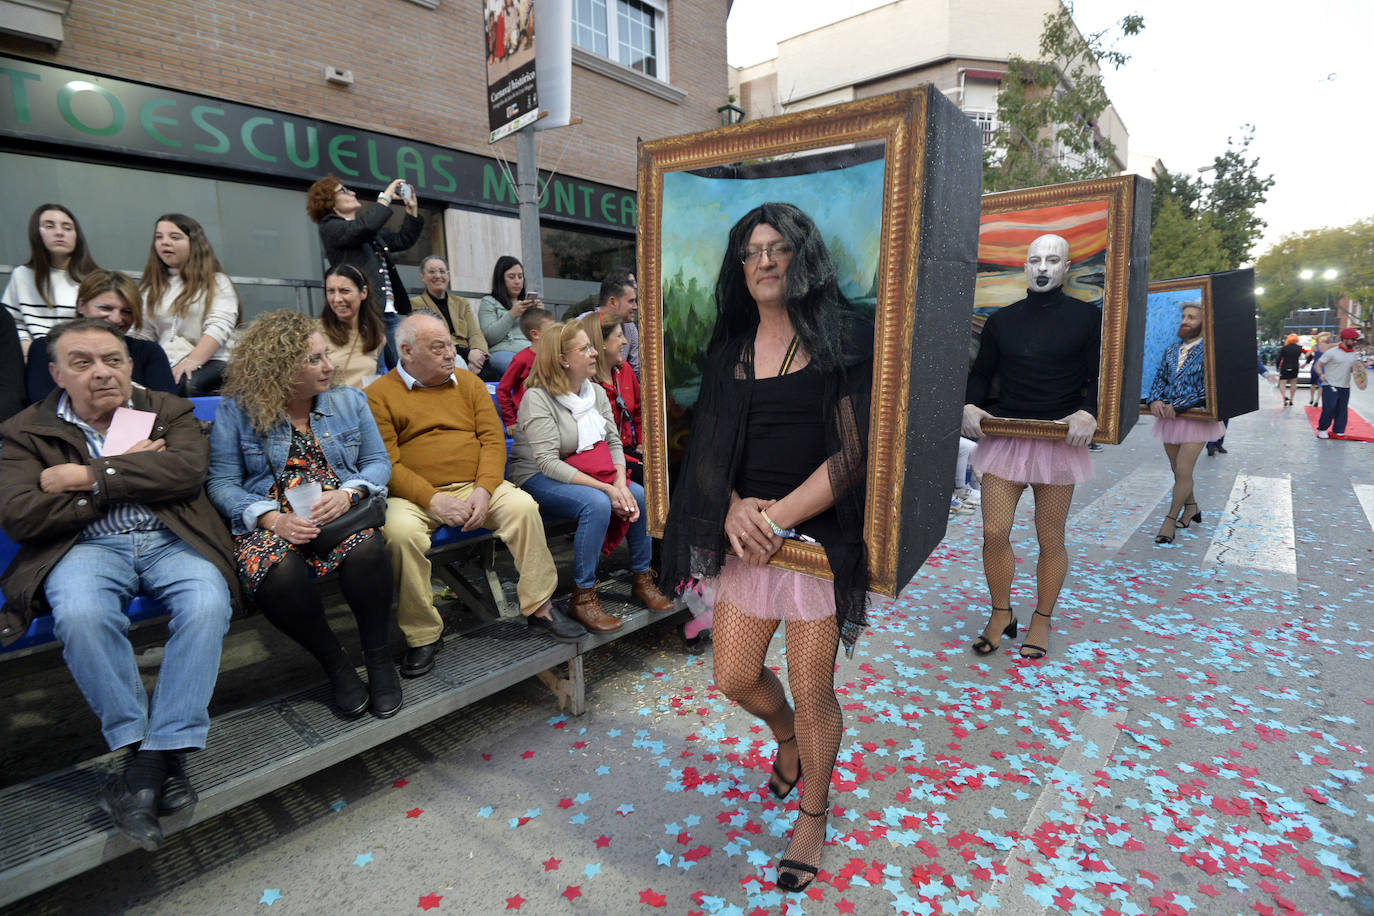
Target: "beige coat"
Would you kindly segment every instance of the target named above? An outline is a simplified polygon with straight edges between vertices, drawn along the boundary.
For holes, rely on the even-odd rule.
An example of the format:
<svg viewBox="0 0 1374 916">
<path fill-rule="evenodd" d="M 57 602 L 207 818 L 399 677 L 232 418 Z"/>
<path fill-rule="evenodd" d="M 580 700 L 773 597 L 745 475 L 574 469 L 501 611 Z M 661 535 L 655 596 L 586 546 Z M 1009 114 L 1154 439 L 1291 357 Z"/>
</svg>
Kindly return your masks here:
<svg viewBox="0 0 1374 916">
<path fill-rule="evenodd" d="M 438 310 L 444 315 L 452 330 L 451 337 L 455 346 L 464 350 L 476 349 L 490 353 L 488 343 L 482 332 L 468 300 L 450 292 L 442 306 Z M 436 304 L 427 294 L 422 293 L 410 299 L 412 310 L 422 309 L 435 310 Z"/>
</svg>

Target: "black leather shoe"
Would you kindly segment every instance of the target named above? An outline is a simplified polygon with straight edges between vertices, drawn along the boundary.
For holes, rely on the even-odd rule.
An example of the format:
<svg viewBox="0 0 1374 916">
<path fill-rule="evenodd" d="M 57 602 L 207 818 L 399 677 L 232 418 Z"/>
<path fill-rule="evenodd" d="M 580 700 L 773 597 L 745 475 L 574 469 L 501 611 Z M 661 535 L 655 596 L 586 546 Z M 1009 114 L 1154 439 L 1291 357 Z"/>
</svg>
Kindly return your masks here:
<svg viewBox="0 0 1374 916">
<path fill-rule="evenodd" d="M 173 776 L 169 775 L 162 784 L 157 812 L 160 817 L 172 814 L 196 804 L 198 800 L 198 795 L 186 776 Z"/>
<path fill-rule="evenodd" d="M 529 626 L 534 629 L 545 632 L 559 642 L 568 643 L 575 643 L 587 635 L 588 631 L 579 623 L 573 620 L 563 613 L 556 604 L 550 604 L 549 611 L 551 617 L 545 618 L 532 614 L 526 618 Z"/>
<path fill-rule="evenodd" d="M 408 648 L 403 657 L 401 672 L 402 676 L 410 678 L 419 677 L 431 671 L 434 665 L 435 657 L 443 646 L 441 638 L 430 644 Z"/>
<path fill-rule="evenodd" d="M 388 647 L 374 650 L 364 650 L 364 656 L 368 677 L 368 687 L 373 715 L 379 718 L 388 718 L 396 714 L 402 706 L 402 686 Z M 431 653 L 426 671 L 433 667 L 433 653 Z"/>
<path fill-rule="evenodd" d="M 163 832 L 156 815 L 158 804 L 158 791 L 147 788 L 136 793 L 129 791 L 122 775 L 111 776 L 102 788 L 99 805 L 111 818 L 118 829 L 133 840 L 146 851 L 156 851 L 163 838 Z"/>
</svg>

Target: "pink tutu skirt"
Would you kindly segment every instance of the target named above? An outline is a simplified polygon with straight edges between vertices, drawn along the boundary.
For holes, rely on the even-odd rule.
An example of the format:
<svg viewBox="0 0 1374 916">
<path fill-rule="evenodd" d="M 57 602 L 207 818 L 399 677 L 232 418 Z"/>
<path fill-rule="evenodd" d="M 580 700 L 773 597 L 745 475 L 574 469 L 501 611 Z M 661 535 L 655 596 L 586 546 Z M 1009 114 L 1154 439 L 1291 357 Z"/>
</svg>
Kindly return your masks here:
<svg viewBox="0 0 1374 916">
<path fill-rule="evenodd" d="M 1218 440 L 1226 433 L 1226 427 L 1220 421 L 1176 417 L 1172 418 L 1154 418 L 1154 437 L 1166 444 L 1204 443 Z"/>
<path fill-rule="evenodd" d="M 1063 440 L 1034 439 L 1007 436 L 985 435 L 980 439 L 971 461 L 978 474 L 990 474 L 1014 483 L 1063 485 L 1081 483 L 1094 477 L 1090 453 L 1085 446 L 1070 446 Z"/>
<path fill-rule="evenodd" d="M 818 578 L 775 566 L 751 567 L 732 555 L 726 558 L 719 577 L 716 592 L 716 604 L 731 604 L 748 616 L 759 619 L 813 621 L 835 616 L 836 610 L 832 580 Z"/>
</svg>

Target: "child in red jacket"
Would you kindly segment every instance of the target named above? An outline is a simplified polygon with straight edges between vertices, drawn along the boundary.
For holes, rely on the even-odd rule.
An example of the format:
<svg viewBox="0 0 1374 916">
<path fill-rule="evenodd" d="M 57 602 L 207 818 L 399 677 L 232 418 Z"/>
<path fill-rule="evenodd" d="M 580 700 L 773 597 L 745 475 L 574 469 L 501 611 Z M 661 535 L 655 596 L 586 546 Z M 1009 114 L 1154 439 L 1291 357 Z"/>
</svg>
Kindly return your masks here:
<svg viewBox="0 0 1374 916">
<path fill-rule="evenodd" d="M 534 360 L 534 345 L 547 327 L 555 322 L 552 313 L 542 308 L 531 308 L 520 317 L 520 328 L 532 344 L 516 354 L 497 386 L 496 398 L 507 437 L 512 436 L 517 422 L 518 409 L 525 390 L 524 384 Z"/>
</svg>

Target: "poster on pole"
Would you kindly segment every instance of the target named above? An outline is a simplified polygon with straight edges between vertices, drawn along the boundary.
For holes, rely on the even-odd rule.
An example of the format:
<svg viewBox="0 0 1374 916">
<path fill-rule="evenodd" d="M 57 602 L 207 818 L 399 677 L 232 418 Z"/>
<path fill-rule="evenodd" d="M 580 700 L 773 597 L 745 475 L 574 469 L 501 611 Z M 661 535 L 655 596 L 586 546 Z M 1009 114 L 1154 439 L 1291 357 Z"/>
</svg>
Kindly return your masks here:
<svg viewBox="0 0 1374 916">
<path fill-rule="evenodd" d="M 486 45 L 487 83 L 489 115 L 489 142 L 494 142 L 536 120 L 539 114 L 535 64 L 535 0 L 483 0 L 484 30 Z"/>
</svg>

